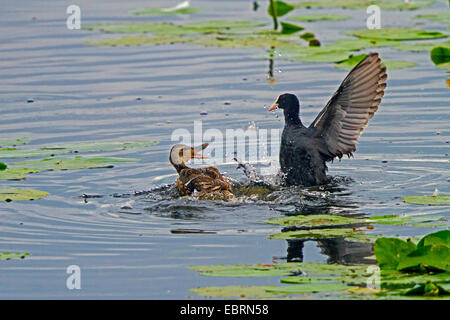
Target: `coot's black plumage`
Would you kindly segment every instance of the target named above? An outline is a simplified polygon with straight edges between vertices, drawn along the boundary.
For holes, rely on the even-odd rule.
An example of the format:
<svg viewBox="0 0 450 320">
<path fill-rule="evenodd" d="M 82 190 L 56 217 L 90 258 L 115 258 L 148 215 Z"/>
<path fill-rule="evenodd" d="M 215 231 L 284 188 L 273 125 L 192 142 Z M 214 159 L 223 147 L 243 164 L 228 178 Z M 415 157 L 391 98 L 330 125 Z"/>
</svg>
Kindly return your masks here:
<svg viewBox="0 0 450 320">
<path fill-rule="evenodd" d="M 287 185 L 296 185 L 311 186 L 324 184 L 329 181 L 326 175 L 327 168 L 326 162 L 331 161 L 337 157 L 341 159 L 344 154 L 351 156 L 356 149 L 357 140 L 364 128 L 377 110 L 383 96 L 387 77 L 386 68 L 381 65 L 381 61 L 377 53 L 371 53 L 351 70 L 338 89 L 327 104 L 308 128 L 302 124 L 299 115 L 300 104 L 296 96 L 288 93 L 279 96 L 277 100 L 269 110 L 271 111 L 277 108 L 284 109 L 285 125 L 282 135 L 280 150 L 280 164 Z"/>
</svg>

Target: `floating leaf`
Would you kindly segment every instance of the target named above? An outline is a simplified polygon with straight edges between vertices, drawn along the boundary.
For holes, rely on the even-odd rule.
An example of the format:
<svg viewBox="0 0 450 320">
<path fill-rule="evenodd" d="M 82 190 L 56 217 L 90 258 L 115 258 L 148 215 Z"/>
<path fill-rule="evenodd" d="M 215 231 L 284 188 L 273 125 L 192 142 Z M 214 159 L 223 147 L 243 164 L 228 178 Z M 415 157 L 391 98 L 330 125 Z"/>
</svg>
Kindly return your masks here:
<svg viewBox="0 0 450 320">
<path fill-rule="evenodd" d="M 262 298 L 272 297 L 276 295 L 275 293 L 268 292 L 269 289 L 276 288 L 275 286 L 225 286 L 223 287 L 203 287 L 192 289 L 190 291 L 201 296 L 216 297 L 238 297 L 243 298 L 245 297 Z"/>
<path fill-rule="evenodd" d="M 429 234 L 425 236 L 418 242 L 417 247 L 420 248 L 424 246 L 435 245 L 444 245 L 450 247 L 450 231 L 448 230 L 444 230 Z"/>
<path fill-rule="evenodd" d="M 29 256 L 31 254 L 27 253 L 16 253 L 4 252 L 0 252 L 0 260 L 4 260 L 19 259 L 24 259 L 24 258 Z"/>
<path fill-rule="evenodd" d="M 422 30 L 414 28 L 383 28 L 381 29 L 367 29 L 353 30 L 344 33 L 363 38 L 369 39 L 386 40 L 396 41 L 403 40 L 416 40 L 429 39 L 444 38 L 448 36 L 438 31 L 432 31 Z"/>
<path fill-rule="evenodd" d="M 0 180 L 21 180 L 25 179 L 27 174 L 30 173 L 34 172 L 38 172 L 39 170 L 30 169 L 22 168 L 15 168 L 13 169 L 9 168 L 3 171 L 0 171 Z"/>
<path fill-rule="evenodd" d="M 1 187 L 0 190 L 0 201 L 12 201 L 31 200 L 43 198 L 48 196 L 48 193 L 43 191 L 37 190 L 17 188 L 7 188 Z"/>
<path fill-rule="evenodd" d="M 334 283 L 310 283 L 312 284 L 289 285 L 285 286 L 281 286 L 269 288 L 266 289 L 266 292 L 277 294 L 295 294 L 316 293 L 326 293 L 336 291 L 343 291 L 348 289 L 348 286 L 344 284 Z"/>
<path fill-rule="evenodd" d="M 295 2 L 291 4 L 295 7 L 318 8 L 341 7 L 347 9 L 365 9 L 369 6 L 373 4 L 378 5 L 381 9 L 386 10 L 415 10 L 421 8 L 426 7 L 435 2 L 435 0 L 422 0 L 410 1 L 406 2 L 403 0 L 379 0 L 375 2 L 372 0 L 318 0 L 314 1 L 309 1 Z"/>
<path fill-rule="evenodd" d="M 190 269 L 199 272 L 203 276 L 235 277 L 254 277 L 277 276 L 288 275 L 298 273 L 300 264 L 294 263 L 276 263 L 278 264 L 273 264 L 235 265 L 222 265 L 200 266 L 189 266 Z"/>
<path fill-rule="evenodd" d="M 381 269 L 392 270 L 396 270 L 402 258 L 403 258 L 408 254 L 416 250 L 416 245 L 410 241 L 404 241 L 399 239 L 393 238 L 380 238 L 375 241 L 374 248 L 375 255 L 379 265 Z"/>
<path fill-rule="evenodd" d="M 271 1 L 268 7 L 268 14 L 272 17 L 281 17 L 285 15 L 294 9 L 295 8 L 291 5 L 287 3 L 280 1 Z"/>
<path fill-rule="evenodd" d="M 406 295 L 416 295 L 431 296 L 435 296 L 450 295 L 450 291 L 445 289 L 445 287 L 431 282 L 426 282 L 428 283 L 418 285 L 418 286 L 404 293 Z"/>
<path fill-rule="evenodd" d="M 349 241 L 368 242 L 373 242 L 374 236 L 365 235 L 363 231 L 359 231 L 348 228 L 341 228 L 337 229 L 323 229 L 301 230 L 291 231 L 274 234 L 269 236 L 270 239 L 313 239 L 336 238 L 344 238 Z"/>
<path fill-rule="evenodd" d="M 205 11 L 204 10 L 197 8 L 185 8 L 174 10 L 169 10 L 166 8 L 150 8 L 146 9 L 134 10 L 130 11 L 131 14 L 140 15 L 165 15 L 186 14 L 195 14 L 202 13 Z"/>
<path fill-rule="evenodd" d="M 304 30 L 304 28 L 300 26 L 294 24 L 283 22 L 281 22 L 281 28 L 282 26 L 281 34 L 282 34 L 286 35 L 295 33 L 299 31 Z"/>
<path fill-rule="evenodd" d="M 441 216 L 419 215 L 415 216 L 407 215 L 386 215 L 382 216 L 375 216 L 365 220 L 366 222 L 371 223 L 380 224 L 401 225 L 405 225 L 419 227 L 444 226 L 448 226 L 448 220 Z"/>
<path fill-rule="evenodd" d="M 430 195 L 426 195 L 424 196 L 408 196 L 403 198 L 403 202 L 412 204 L 427 205 L 450 205 L 450 196 L 442 195 L 434 196 Z"/>
<path fill-rule="evenodd" d="M 16 162 L 10 166 L 13 170 L 14 168 L 38 171 L 51 170 L 67 170 L 76 169 L 99 168 L 112 168 L 114 163 L 119 163 L 128 162 L 139 161 L 139 159 L 127 158 L 105 158 L 99 157 L 93 158 L 89 158 L 78 156 L 71 159 L 69 158 L 50 158 L 39 160 L 30 160 L 26 161 Z"/>
<path fill-rule="evenodd" d="M 437 46 L 432 49 L 430 53 L 431 59 L 435 65 L 440 65 L 450 63 L 450 47 L 441 46 Z"/>
<path fill-rule="evenodd" d="M 323 215 L 305 215 L 289 216 L 277 218 L 273 218 L 266 220 L 260 222 L 288 226 L 324 226 L 341 225 L 361 223 L 365 220 L 359 219 L 346 217 L 342 216 L 322 214 Z"/>
<path fill-rule="evenodd" d="M 300 38 L 305 40 L 309 40 L 307 41 L 314 39 L 315 37 L 316 36 L 312 33 L 308 32 L 305 33 L 300 35 Z"/>
<path fill-rule="evenodd" d="M 11 147 L 12 145 L 12 147 L 29 143 L 30 141 L 29 139 L 25 138 L 9 138 L 5 139 L 0 139 L 0 148 Z"/>
<path fill-rule="evenodd" d="M 93 46 L 113 46 L 111 47 L 120 46 L 130 46 L 153 45 L 159 45 L 168 44 L 183 43 L 192 40 L 192 38 L 176 35 L 156 35 L 154 36 L 140 35 L 138 36 L 124 36 L 119 38 L 115 38 L 105 39 L 97 41 L 89 41 L 85 42 L 86 45 Z"/>
<path fill-rule="evenodd" d="M 450 264 L 450 247 L 443 245 L 428 245 L 426 246 L 418 247 L 417 249 L 410 253 L 400 259 L 397 269 L 401 271 L 420 271 L 424 270 L 429 271 L 444 271 L 449 270 Z"/>
<path fill-rule="evenodd" d="M 417 15 L 413 18 L 420 19 L 428 20 L 442 23 L 446 23 L 449 24 L 450 22 L 450 13 L 446 12 L 442 13 L 434 14 L 427 14 Z"/>
<path fill-rule="evenodd" d="M 84 152 L 114 151 L 136 148 L 141 148 L 156 145 L 158 141 L 131 141 L 119 142 L 113 141 L 111 142 L 88 142 L 56 145 L 37 149 L 22 149 L 14 148 L 0 149 L 0 158 L 20 158 L 41 157 L 45 157 L 58 155 L 71 153 Z"/>
<path fill-rule="evenodd" d="M 345 69 L 351 69 L 355 66 L 365 58 L 367 57 L 367 54 L 362 54 L 358 55 L 350 55 L 347 59 L 337 62 L 335 65 L 336 68 Z"/>
<path fill-rule="evenodd" d="M 290 16 L 288 19 L 290 20 L 304 22 L 327 21 L 333 21 L 346 20 L 350 18 L 350 16 L 346 15 L 342 15 L 322 14 L 311 14 L 309 15 L 304 15 Z"/>
</svg>

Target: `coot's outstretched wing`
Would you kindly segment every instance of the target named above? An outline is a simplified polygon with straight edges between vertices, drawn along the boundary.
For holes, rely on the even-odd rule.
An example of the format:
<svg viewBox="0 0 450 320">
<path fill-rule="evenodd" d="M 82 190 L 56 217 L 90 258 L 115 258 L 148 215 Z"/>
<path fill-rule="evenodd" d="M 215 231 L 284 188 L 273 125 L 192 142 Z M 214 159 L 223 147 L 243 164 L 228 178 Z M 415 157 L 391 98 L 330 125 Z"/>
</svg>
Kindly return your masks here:
<svg viewBox="0 0 450 320">
<path fill-rule="evenodd" d="M 385 67 L 381 65 L 381 61 L 377 53 L 371 53 L 356 66 L 352 69 L 328 103 L 309 127 L 317 129 L 314 136 L 324 140 L 324 150 L 320 151 L 326 156 L 327 160 L 331 160 L 336 157 L 340 158 L 345 154 L 349 156 L 356 150 L 357 140 L 364 128 L 377 110 L 383 96 L 386 83 L 387 76 Z"/>
</svg>

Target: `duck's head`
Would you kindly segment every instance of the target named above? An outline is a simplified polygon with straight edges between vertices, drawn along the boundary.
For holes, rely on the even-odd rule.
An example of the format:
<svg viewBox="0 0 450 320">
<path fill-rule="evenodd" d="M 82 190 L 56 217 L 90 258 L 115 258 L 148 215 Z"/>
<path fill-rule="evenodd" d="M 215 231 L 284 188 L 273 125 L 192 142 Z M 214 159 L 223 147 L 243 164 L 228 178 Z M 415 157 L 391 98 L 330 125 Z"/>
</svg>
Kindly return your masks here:
<svg viewBox="0 0 450 320">
<path fill-rule="evenodd" d="M 199 153 L 208 146 L 208 142 L 196 147 L 190 147 L 186 145 L 182 144 L 178 144 L 173 146 L 170 152 L 169 160 L 176 169 L 178 170 L 179 167 L 184 167 L 186 162 L 194 158 L 203 159 L 207 159 L 208 157 Z"/>
<path fill-rule="evenodd" d="M 296 95 L 289 93 L 285 93 L 280 95 L 272 105 L 269 109 L 269 111 L 273 111 L 277 109 L 283 109 L 284 114 L 286 122 L 295 124 L 300 123 L 299 115 L 299 111 L 300 107 L 299 101 Z"/>
</svg>

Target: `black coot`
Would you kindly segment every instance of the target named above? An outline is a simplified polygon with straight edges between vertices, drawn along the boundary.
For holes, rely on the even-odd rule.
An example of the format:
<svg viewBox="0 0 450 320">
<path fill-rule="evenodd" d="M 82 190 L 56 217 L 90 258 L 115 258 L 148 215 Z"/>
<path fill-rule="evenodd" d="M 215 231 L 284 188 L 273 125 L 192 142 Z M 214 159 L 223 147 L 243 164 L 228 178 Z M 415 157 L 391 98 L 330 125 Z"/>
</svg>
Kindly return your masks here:
<svg viewBox="0 0 450 320">
<path fill-rule="evenodd" d="M 326 162 L 331 161 L 337 157 L 341 159 L 344 154 L 351 156 L 356 149 L 357 140 L 363 130 L 377 110 L 383 96 L 387 77 L 386 68 L 381 65 L 381 61 L 377 53 L 371 53 L 351 70 L 338 89 L 327 104 L 308 128 L 302 124 L 299 115 L 300 104 L 296 96 L 288 93 L 280 95 L 274 104 L 270 107 L 269 111 L 279 108 L 284 110 L 285 124 L 282 136 L 280 150 L 280 163 L 281 169 L 285 176 L 285 185 L 296 185 L 311 186 L 324 184 L 329 181 L 326 175 L 327 168 Z"/>
</svg>

